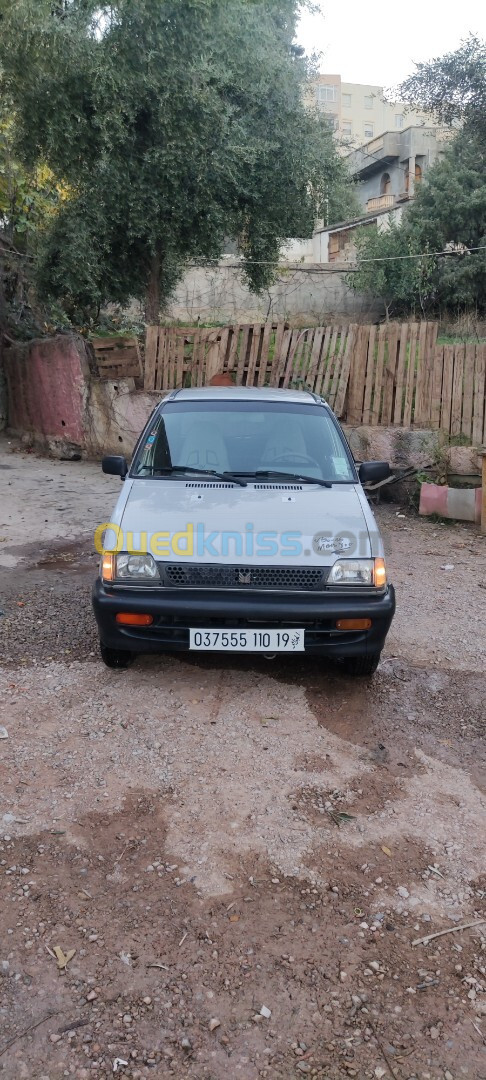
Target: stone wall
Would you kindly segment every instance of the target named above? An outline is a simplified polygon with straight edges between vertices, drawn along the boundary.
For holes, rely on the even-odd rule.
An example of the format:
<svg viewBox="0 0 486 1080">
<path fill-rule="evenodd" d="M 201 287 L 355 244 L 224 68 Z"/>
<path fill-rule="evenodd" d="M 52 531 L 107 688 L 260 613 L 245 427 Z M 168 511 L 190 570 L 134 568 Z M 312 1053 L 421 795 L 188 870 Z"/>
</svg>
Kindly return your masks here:
<svg viewBox="0 0 486 1080">
<path fill-rule="evenodd" d="M 382 304 L 363 294 L 356 293 L 346 285 L 343 273 L 328 265 L 308 265 L 290 264 L 280 275 L 278 281 L 260 296 L 253 294 L 245 284 L 239 269 L 234 267 L 234 256 L 212 268 L 195 268 L 187 272 L 179 285 L 168 310 L 168 319 L 195 324 L 199 321 L 220 323 L 265 321 L 269 319 L 288 319 L 303 326 L 327 323 L 332 319 L 343 321 L 342 315 L 351 321 L 369 321 L 382 315 Z"/>
</svg>

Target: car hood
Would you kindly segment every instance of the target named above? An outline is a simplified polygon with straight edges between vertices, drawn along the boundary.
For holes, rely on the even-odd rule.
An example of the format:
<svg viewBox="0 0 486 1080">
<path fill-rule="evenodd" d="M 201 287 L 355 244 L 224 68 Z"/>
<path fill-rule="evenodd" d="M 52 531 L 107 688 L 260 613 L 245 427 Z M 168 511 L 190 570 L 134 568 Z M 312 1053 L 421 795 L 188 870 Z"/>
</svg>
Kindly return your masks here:
<svg viewBox="0 0 486 1080">
<path fill-rule="evenodd" d="M 289 565 L 332 565 L 338 555 L 368 557 L 372 555 L 366 499 L 359 485 L 337 484 L 330 488 L 298 484 L 250 483 L 244 488 L 216 481 L 148 479 L 130 479 L 114 520 L 123 531 L 123 550 L 145 548 L 142 533 L 147 533 L 148 549 L 157 557 L 164 555 L 167 561 L 184 561 L 189 557 L 200 562 L 226 561 L 232 563 L 256 564 L 269 561 Z M 167 534 L 162 540 L 163 550 L 157 548 L 159 533 Z M 133 535 L 127 545 L 127 534 Z"/>
</svg>

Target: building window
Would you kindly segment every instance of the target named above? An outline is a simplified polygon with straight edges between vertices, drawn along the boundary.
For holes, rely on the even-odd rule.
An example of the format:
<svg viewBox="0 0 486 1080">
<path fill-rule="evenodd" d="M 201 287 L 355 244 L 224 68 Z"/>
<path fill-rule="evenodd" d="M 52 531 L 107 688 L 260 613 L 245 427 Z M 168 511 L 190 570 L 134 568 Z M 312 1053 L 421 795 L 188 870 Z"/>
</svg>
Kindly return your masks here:
<svg viewBox="0 0 486 1080">
<path fill-rule="evenodd" d="M 318 93 L 318 102 L 332 102 L 336 101 L 336 87 L 333 85 L 325 85 L 319 85 L 317 89 Z"/>
<path fill-rule="evenodd" d="M 364 134 L 365 138 L 372 138 L 374 134 L 374 125 L 371 123 L 366 123 L 364 127 Z"/>
<path fill-rule="evenodd" d="M 380 188 L 380 195 L 386 195 L 391 194 L 391 179 L 389 173 L 385 172 L 381 177 Z"/>
<path fill-rule="evenodd" d="M 403 114 L 396 114 L 395 117 L 395 125 L 397 129 L 402 129 L 404 125 L 404 118 Z"/>
<path fill-rule="evenodd" d="M 338 115 L 329 113 L 326 115 L 326 119 L 329 123 L 333 131 L 336 131 L 339 125 Z"/>
<path fill-rule="evenodd" d="M 365 109 L 372 109 L 373 107 L 373 98 L 370 94 L 370 96 L 365 96 L 364 99 L 364 105 Z"/>
<path fill-rule="evenodd" d="M 342 131 L 343 135 L 350 136 L 352 135 L 352 123 L 347 121 L 343 121 L 342 124 Z"/>
<path fill-rule="evenodd" d="M 352 97 L 351 94 L 347 93 L 342 93 L 342 104 L 343 108 L 351 108 L 352 101 Z"/>
<path fill-rule="evenodd" d="M 415 164 L 415 185 L 420 184 L 422 177 L 422 170 L 419 164 Z M 405 174 L 405 191 L 409 194 L 410 186 L 410 177 L 409 168 L 407 168 Z"/>
</svg>

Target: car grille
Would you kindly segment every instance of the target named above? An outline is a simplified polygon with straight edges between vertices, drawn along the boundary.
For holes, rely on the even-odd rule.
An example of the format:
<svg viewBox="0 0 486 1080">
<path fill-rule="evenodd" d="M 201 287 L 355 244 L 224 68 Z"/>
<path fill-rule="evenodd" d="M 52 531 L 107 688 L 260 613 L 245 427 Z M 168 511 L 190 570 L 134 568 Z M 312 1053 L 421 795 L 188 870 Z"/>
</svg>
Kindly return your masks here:
<svg viewBox="0 0 486 1080">
<path fill-rule="evenodd" d="M 198 564 L 172 564 L 158 563 L 162 582 L 166 587 L 189 588 L 255 589 L 311 591 L 325 588 L 328 569 L 316 567 L 254 566 Z"/>
</svg>

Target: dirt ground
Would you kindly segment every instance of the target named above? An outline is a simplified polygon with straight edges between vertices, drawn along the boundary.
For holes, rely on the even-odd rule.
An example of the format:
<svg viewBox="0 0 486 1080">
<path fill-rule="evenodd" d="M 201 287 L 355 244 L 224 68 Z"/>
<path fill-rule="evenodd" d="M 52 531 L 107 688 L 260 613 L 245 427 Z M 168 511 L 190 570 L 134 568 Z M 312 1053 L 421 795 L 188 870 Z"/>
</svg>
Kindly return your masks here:
<svg viewBox="0 0 486 1080">
<path fill-rule="evenodd" d="M 0 725 L 0 902 L 0 1076 L 10 1080 L 155 1076 L 212 1080 L 390 1078 L 397 1080 L 486 1080 L 485 703 L 486 545 L 475 527 L 419 520 L 408 507 L 378 507 L 399 608 L 375 679 L 351 682 L 330 665 L 310 660 L 201 656 L 143 658 L 125 673 L 106 670 L 99 660 L 89 594 L 98 558 L 92 554 L 92 532 L 109 515 L 120 486 L 93 464 L 41 460 L 3 439 L 0 443 Z M 456 931 L 418 944 L 417 939 L 455 927 Z"/>
</svg>

